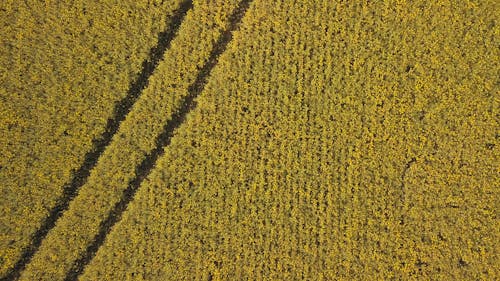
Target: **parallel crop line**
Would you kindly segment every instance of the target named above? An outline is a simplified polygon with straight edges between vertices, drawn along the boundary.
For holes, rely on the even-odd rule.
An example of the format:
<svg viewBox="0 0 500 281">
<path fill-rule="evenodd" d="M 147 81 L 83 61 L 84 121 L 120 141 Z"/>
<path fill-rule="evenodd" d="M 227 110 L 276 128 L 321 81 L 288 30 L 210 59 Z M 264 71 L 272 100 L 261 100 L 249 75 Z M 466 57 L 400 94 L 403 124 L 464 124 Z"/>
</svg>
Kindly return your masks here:
<svg viewBox="0 0 500 281">
<path fill-rule="evenodd" d="M 253 0 L 242 0 L 229 19 L 229 26 L 220 36 L 206 63 L 199 72 L 194 83 L 189 86 L 188 93 L 177 112 L 173 115 L 171 120 L 165 124 L 163 132 L 158 137 L 156 141 L 156 147 L 151 152 L 136 169 L 136 177 L 130 182 L 121 199 L 114 207 L 106 219 L 101 224 L 99 231 L 94 240 L 87 248 L 84 255 L 76 261 L 66 277 L 64 281 L 76 281 L 85 267 L 93 258 L 98 250 L 102 245 L 114 225 L 118 222 L 143 181 L 150 173 L 153 169 L 157 160 L 164 154 L 164 148 L 169 145 L 174 132 L 185 120 L 188 113 L 196 107 L 195 99 L 203 90 L 206 84 L 211 71 L 218 62 L 218 57 L 226 50 L 227 46 L 232 39 L 232 35 L 239 25 L 248 8 Z"/>
<path fill-rule="evenodd" d="M 114 112 L 114 118 L 108 119 L 105 131 L 99 139 L 93 140 L 93 149 L 85 155 L 84 161 L 78 170 L 74 173 L 72 181 L 68 184 L 64 186 L 63 195 L 57 200 L 59 201 L 42 223 L 39 229 L 34 233 L 31 243 L 23 252 L 20 258 L 6 276 L 0 280 L 15 280 L 19 278 L 21 272 L 30 261 L 39 248 L 49 231 L 55 226 L 57 221 L 67 209 L 70 203 L 77 194 L 80 187 L 86 182 L 91 170 L 95 167 L 101 155 L 105 150 L 118 130 L 121 122 L 125 119 L 134 104 L 148 84 L 150 78 L 175 36 L 188 10 L 192 8 L 192 0 L 184 1 L 169 19 L 170 23 L 158 36 L 158 42 L 150 51 L 148 58 L 142 62 L 142 69 L 139 75 L 136 79 L 130 86 L 125 97 L 115 105 Z"/>
</svg>

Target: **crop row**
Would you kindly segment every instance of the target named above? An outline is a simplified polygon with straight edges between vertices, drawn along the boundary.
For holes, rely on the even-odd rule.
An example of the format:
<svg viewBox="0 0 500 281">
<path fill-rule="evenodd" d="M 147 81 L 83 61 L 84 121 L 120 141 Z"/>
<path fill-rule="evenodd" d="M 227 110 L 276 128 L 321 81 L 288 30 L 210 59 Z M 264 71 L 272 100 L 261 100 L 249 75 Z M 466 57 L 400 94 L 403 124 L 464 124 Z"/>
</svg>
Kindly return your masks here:
<svg viewBox="0 0 500 281">
<path fill-rule="evenodd" d="M 241 26 L 215 68 L 194 109 L 179 128 L 153 170 L 82 275 L 80 280 L 119 280 L 136 279 L 159 280 L 277 280 L 454 279 L 459 280 L 494 279 L 498 272 L 496 268 L 499 231 L 496 226 L 498 191 L 498 100 L 494 98 L 498 90 L 498 54 L 494 6 L 488 1 L 467 5 L 459 1 L 375 2 L 368 3 L 337 1 L 271 1 L 255 0 L 244 18 Z"/>
</svg>

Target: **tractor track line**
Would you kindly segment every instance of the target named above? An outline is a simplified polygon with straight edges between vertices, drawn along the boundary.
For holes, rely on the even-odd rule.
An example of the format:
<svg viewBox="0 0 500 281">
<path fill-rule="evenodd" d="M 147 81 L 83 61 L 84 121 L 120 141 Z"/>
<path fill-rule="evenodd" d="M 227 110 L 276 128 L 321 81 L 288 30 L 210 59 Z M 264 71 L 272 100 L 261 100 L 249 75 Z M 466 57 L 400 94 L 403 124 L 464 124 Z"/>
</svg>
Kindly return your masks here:
<svg viewBox="0 0 500 281">
<path fill-rule="evenodd" d="M 93 149 L 87 153 L 81 166 L 73 174 L 72 181 L 64 186 L 63 193 L 55 207 L 50 212 L 36 232 L 34 233 L 30 244 L 23 252 L 20 258 L 4 278 L 0 278 L 0 280 L 5 281 L 16 280 L 37 251 L 48 233 L 55 226 L 57 221 L 67 209 L 70 203 L 77 194 L 79 189 L 87 180 L 92 170 L 118 130 L 121 122 L 125 119 L 134 104 L 148 84 L 151 76 L 175 37 L 180 26 L 188 11 L 193 5 L 191 0 L 182 2 L 169 19 L 169 23 L 164 31 L 159 33 L 157 45 L 152 47 L 148 57 L 142 64 L 142 69 L 135 81 L 131 83 L 126 96 L 114 106 L 114 118 L 108 119 L 106 129 L 99 139 L 93 140 Z"/>
<path fill-rule="evenodd" d="M 212 69 L 217 65 L 218 57 L 226 50 L 227 46 L 231 40 L 233 32 L 237 29 L 242 19 L 253 0 L 242 0 L 229 19 L 229 24 L 226 30 L 222 33 L 214 47 L 206 63 L 200 70 L 194 83 L 189 86 L 188 93 L 177 112 L 173 114 L 172 119 L 165 124 L 163 132 L 157 137 L 155 149 L 149 154 L 136 169 L 136 177 L 130 182 L 121 199 L 114 207 L 107 217 L 101 224 L 99 231 L 94 240 L 87 248 L 85 252 L 74 264 L 72 268 L 66 276 L 65 281 L 76 281 L 86 266 L 93 258 L 98 250 L 103 244 L 107 236 L 113 227 L 121 218 L 128 205 L 133 199 L 135 194 L 143 181 L 152 171 L 157 161 L 164 153 L 164 148 L 169 145 L 176 129 L 182 125 L 188 113 L 196 107 L 196 103 L 195 99 L 203 90 L 207 82 Z"/>
</svg>

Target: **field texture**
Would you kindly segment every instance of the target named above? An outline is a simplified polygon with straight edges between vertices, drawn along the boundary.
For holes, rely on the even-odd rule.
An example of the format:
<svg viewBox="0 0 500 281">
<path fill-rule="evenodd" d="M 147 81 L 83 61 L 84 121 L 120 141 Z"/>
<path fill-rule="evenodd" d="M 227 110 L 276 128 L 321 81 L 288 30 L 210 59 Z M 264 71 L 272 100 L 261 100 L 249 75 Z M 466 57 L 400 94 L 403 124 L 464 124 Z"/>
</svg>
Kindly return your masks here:
<svg viewBox="0 0 500 281">
<path fill-rule="evenodd" d="M 500 4 L 496 1 L 409 1 L 233 0 L 155 1 L 3 1 L 0 5 L 1 22 L 0 83 L 0 280 L 495 280 L 500 277 L 500 26 Z"/>
<path fill-rule="evenodd" d="M 30 247 L 32 236 L 53 219 L 45 220 L 55 208 L 61 208 L 72 194 L 73 186 L 93 164 L 96 153 L 87 153 L 92 150 L 102 150 L 110 133 L 115 129 L 114 120 L 118 118 L 126 102 L 115 109 L 115 105 L 128 95 L 129 86 L 141 70 L 141 63 L 147 58 L 150 48 L 157 44 L 159 33 L 164 30 L 180 1 L 168 1 L 153 3 L 149 1 L 121 1 L 102 3 L 90 1 L 8 1 L 0 3 L 2 44 L 0 54 L 1 84 L 0 161 L 0 212 L 0 276 L 20 258 L 22 249 Z"/>
</svg>

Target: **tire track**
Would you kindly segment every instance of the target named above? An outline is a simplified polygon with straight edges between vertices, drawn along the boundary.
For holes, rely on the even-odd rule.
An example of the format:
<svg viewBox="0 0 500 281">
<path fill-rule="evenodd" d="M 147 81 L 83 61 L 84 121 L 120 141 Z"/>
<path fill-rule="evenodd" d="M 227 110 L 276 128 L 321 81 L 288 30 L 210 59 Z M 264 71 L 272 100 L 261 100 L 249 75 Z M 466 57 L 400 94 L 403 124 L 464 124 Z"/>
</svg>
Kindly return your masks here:
<svg viewBox="0 0 500 281">
<path fill-rule="evenodd" d="M 116 223 L 120 220 L 123 213 L 131 201 L 142 182 L 150 173 L 153 169 L 156 162 L 164 153 L 164 147 L 169 145 L 175 131 L 184 121 L 188 113 L 196 107 L 195 99 L 203 90 L 207 82 L 212 69 L 216 66 L 219 57 L 226 49 L 232 38 L 232 34 L 237 28 L 250 5 L 253 0 L 242 0 L 229 19 L 229 25 L 226 30 L 222 33 L 214 47 L 207 61 L 200 70 L 194 83 L 188 89 L 188 94 L 181 105 L 179 109 L 165 125 L 163 132 L 159 135 L 156 141 L 156 147 L 151 152 L 136 169 L 136 177 L 130 182 L 121 199 L 114 207 L 106 219 L 101 224 L 99 231 L 94 240 L 87 248 L 83 256 L 76 261 L 66 277 L 64 281 L 76 281 L 85 267 L 93 258 L 98 250 L 103 244 L 108 234 Z"/>
<path fill-rule="evenodd" d="M 48 233 L 55 225 L 57 221 L 68 207 L 73 198 L 77 195 L 79 189 L 86 181 L 101 155 L 105 150 L 118 130 L 121 123 L 126 117 L 134 104 L 148 84 L 150 78 L 176 34 L 184 18 L 188 11 L 193 5 L 191 0 L 181 3 L 179 7 L 169 19 L 169 23 L 163 32 L 159 33 L 157 44 L 150 51 L 148 58 L 143 61 L 141 72 L 134 82 L 131 84 L 126 96 L 114 106 L 114 118 L 108 119 L 105 131 L 99 139 L 93 141 L 93 149 L 85 155 L 83 164 L 74 172 L 72 181 L 63 187 L 63 194 L 49 214 L 44 220 L 39 228 L 33 235 L 31 243 L 23 252 L 20 258 L 6 276 L 0 279 L 1 280 L 15 280 L 19 278 L 21 272 L 30 261 L 39 248 Z"/>
</svg>

